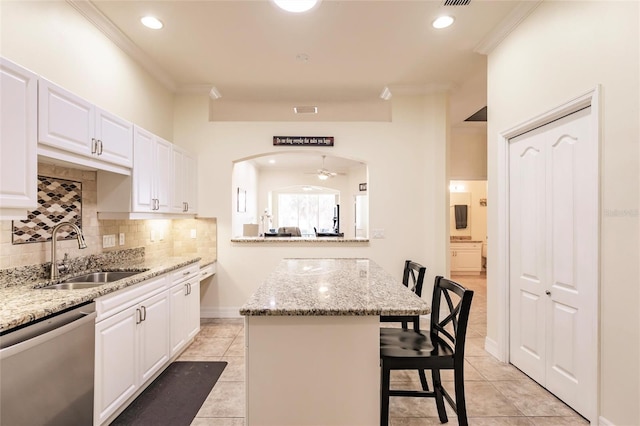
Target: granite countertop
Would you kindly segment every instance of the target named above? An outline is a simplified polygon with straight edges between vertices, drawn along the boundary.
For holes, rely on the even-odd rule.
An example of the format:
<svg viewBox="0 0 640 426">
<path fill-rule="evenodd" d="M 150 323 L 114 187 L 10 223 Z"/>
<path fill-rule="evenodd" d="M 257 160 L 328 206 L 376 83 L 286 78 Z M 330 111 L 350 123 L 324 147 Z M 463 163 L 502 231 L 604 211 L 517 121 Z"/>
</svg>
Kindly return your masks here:
<svg viewBox="0 0 640 426">
<path fill-rule="evenodd" d="M 122 261 L 99 269 L 113 271 L 143 271 L 137 275 L 100 286 L 88 289 L 64 290 L 52 290 L 42 289 L 44 286 L 62 281 L 66 276 L 57 281 L 35 280 L 25 280 L 16 285 L 0 287 L 0 333 L 75 306 L 88 302 L 105 295 L 138 283 L 145 280 L 200 261 L 200 257 L 192 256 L 172 257 L 157 259 L 139 259 L 135 261 Z"/>
<path fill-rule="evenodd" d="M 421 315 L 430 313 L 429 304 L 417 296 L 401 283 L 401 279 L 393 277 L 374 262 L 368 259 L 327 258 L 325 259 L 284 259 L 250 298 L 240 310 L 240 314 L 246 316 L 312 316 L 369 315 L 373 316 L 386 315 Z"/>
<path fill-rule="evenodd" d="M 230 242 L 239 243 L 324 243 L 369 243 L 369 238 L 355 238 L 333 237 L 233 237 Z"/>
</svg>

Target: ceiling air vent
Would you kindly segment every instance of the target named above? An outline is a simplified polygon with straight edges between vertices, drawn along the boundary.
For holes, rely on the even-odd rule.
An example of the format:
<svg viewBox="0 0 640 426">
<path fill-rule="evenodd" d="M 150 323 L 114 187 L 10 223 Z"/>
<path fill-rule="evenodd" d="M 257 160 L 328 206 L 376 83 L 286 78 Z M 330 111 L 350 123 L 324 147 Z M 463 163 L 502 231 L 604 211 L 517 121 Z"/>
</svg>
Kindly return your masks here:
<svg viewBox="0 0 640 426">
<path fill-rule="evenodd" d="M 444 0 L 443 6 L 465 6 L 469 5 L 471 0 Z"/>
<path fill-rule="evenodd" d="M 315 106 L 296 106 L 298 107 L 294 107 L 294 112 L 297 114 L 317 114 L 318 110 L 319 109 Z"/>
</svg>

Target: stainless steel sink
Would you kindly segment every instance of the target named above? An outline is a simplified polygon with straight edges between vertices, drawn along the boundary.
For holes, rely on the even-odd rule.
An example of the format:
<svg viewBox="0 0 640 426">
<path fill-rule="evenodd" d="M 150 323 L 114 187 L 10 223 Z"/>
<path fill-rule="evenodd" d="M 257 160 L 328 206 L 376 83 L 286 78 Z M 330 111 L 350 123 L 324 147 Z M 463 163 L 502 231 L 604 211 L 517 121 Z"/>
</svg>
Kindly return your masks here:
<svg viewBox="0 0 640 426">
<path fill-rule="evenodd" d="M 62 282 L 64 283 L 108 283 L 116 281 L 133 276 L 140 273 L 140 271 L 110 271 L 108 272 L 96 272 L 82 275 L 67 279 Z"/>
<path fill-rule="evenodd" d="M 97 283 L 79 282 L 74 283 L 62 283 L 50 285 L 42 288 L 44 289 L 63 290 L 85 289 L 97 287 L 104 285 L 106 283 Z"/>
<path fill-rule="evenodd" d="M 42 288 L 44 289 L 68 290 L 93 288 L 104 285 L 104 284 L 113 282 L 139 274 L 144 271 L 110 271 L 106 272 L 98 272 L 90 273 L 66 279 L 62 282 L 57 284 L 53 284 Z"/>
</svg>

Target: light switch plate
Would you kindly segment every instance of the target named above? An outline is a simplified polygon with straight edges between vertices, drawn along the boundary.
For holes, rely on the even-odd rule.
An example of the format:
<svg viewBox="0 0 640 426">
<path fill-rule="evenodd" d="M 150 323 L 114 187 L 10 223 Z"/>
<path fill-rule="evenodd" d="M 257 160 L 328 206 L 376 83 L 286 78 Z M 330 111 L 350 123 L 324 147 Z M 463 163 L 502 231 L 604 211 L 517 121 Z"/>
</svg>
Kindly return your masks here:
<svg viewBox="0 0 640 426">
<path fill-rule="evenodd" d="M 114 234 L 110 234 L 112 235 L 104 235 L 103 238 L 103 248 L 107 248 L 114 247 L 116 239 Z"/>
<path fill-rule="evenodd" d="M 125 234 L 123 233 L 119 233 L 119 245 L 124 245 L 125 243 Z"/>
<path fill-rule="evenodd" d="M 191 229 L 190 232 L 190 237 L 191 239 L 195 239 L 197 238 L 197 234 L 196 229 Z"/>
</svg>

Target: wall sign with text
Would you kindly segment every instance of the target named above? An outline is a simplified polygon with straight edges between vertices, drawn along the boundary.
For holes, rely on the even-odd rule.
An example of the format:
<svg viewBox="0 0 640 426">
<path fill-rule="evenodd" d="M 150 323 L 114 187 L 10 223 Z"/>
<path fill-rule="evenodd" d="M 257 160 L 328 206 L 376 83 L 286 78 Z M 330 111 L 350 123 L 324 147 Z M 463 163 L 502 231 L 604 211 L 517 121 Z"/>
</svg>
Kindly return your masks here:
<svg viewBox="0 0 640 426">
<path fill-rule="evenodd" d="M 330 137 L 306 136 L 273 136 L 273 145 L 276 146 L 334 146 L 334 137 Z"/>
</svg>

